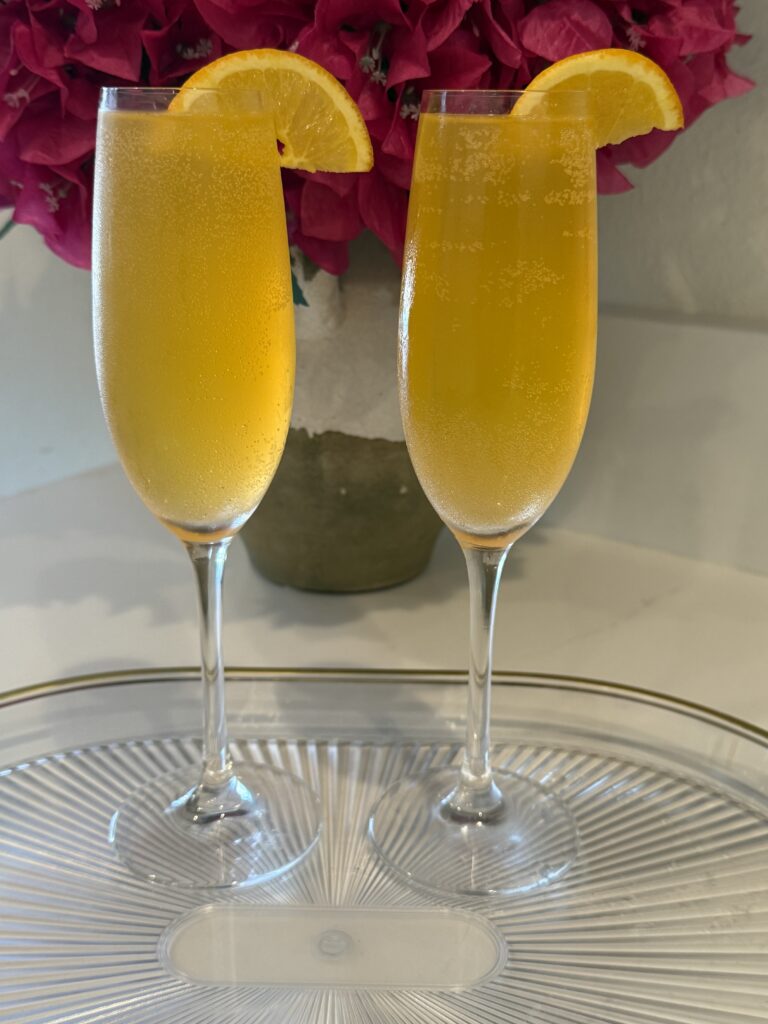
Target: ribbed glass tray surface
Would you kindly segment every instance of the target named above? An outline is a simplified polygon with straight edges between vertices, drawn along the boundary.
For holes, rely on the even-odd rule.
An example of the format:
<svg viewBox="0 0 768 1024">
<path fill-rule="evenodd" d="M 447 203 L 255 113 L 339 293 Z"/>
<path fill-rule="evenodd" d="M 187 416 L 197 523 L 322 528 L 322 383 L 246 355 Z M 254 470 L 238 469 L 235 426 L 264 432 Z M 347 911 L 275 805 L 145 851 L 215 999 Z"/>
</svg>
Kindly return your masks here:
<svg viewBox="0 0 768 1024">
<path fill-rule="evenodd" d="M 768 1020 L 768 734 L 705 709 L 610 684 L 499 673 L 494 693 L 495 762 L 555 789 L 574 813 L 581 841 L 577 863 L 561 881 L 539 891 L 508 899 L 442 901 L 408 887 L 378 863 L 365 835 L 368 812 L 384 788 L 405 772 L 459 762 L 466 687 L 461 675 L 241 670 L 229 672 L 229 710 L 234 760 L 274 763 L 304 777 L 322 798 L 323 826 L 319 845 L 292 873 L 264 886 L 229 892 L 173 890 L 139 882 L 117 862 L 107 840 L 111 816 L 126 796 L 154 774 L 196 763 L 199 756 L 199 683 L 192 669 L 121 674 L 49 684 L 0 698 L 0 873 L 0 1021 L 4 1024 L 232 1024 L 508 1022 L 515 1024 L 741 1024 Z"/>
</svg>

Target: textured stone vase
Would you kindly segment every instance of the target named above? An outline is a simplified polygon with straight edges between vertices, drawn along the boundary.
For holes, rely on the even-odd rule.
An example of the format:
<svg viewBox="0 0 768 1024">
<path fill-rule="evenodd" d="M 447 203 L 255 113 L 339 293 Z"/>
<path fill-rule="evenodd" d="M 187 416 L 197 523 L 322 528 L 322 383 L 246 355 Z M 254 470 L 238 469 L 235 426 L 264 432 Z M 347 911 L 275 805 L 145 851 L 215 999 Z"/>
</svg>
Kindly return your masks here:
<svg viewBox="0 0 768 1024">
<path fill-rule="evenodd" d="M 293 418 L 283 459 L 263 502 L 241 532 L 254 566 L 270 580 L 304 589 L 327 591 L 360 591 L 386 587 L 411 579 L 426 567 L 441 525 L 418 484 L 404 444 L 396 390 L 396 360 L 399 275 L 388 254 L 369 236 L 353 248 L 350 271 L 340 279 L 319 271 L 297 275 L 309 306 L 296 306 L 297 372 Z"/>
</svg>

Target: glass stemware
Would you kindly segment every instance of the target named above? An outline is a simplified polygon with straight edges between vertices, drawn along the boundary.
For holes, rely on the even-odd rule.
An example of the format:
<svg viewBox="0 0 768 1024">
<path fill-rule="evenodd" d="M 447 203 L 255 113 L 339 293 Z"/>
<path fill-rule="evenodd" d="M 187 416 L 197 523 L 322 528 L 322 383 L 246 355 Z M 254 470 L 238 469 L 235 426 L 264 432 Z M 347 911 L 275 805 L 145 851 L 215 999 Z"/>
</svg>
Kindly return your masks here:
<svg viewBox="0 0 768 1024">
<path fill-rule="evenodd" d="M 519 93 L 486 91 L 426 92 L 421 109 L 409 209 L 400 313 L 399 388 L 407 446 L 425 493 L 462 548 L 468 568 L 470 600 L 470 654 L 466 744 L 460 767 L 440 768 L 402 779 L 386 791 L 373 810 L 368 829 L 376 850 L 401 876 L 438 893 L 490 895 L 528 891 L 564 875 L 576 856 L 577 838 L 572 816 L 554 792 L 507 771 L 491 769 L 491 663 L 495 609 L 502 568 L 512 544 L 538 520 L 562 486 L 578 450 L 588 412 L 594 372 L 596 323 L 596 264 L 595 165 L 586 94 L 541 92 L 523 115 L 514 110 Z"/>
<path fill-rule="evenodd" d="M 184 768 L 146 780 L 112 818 L 111 838 L 122 861 L 139 876 L 167 884 L 198 888 L 234 886 L 273 878 L 300 860 L 315 843 L 319 830 L 318 799 L 298 777 L 270 765 L 234 767 L 228 747 L 221 637 L 221 586 L 229 542 L 265 494 L 284 447 L 292 403 L 295 351 L 290 274 L 283 200 L 273 119 L 258 95 L 238 90 L 237 98 L 212 90 L 186 91 L 183 105 L 174 89 L 110 88 L 102 92 L 98 126 L 94 202 L 94 327 L 97 374 L 105 416 L 125 472 L 147 507 L 184 543 L 193 563 L 199 597 L 204 708 L 201 770 L 194 774 Z M 146 775 L 158 771 L 149 760 Z"/>
</svg>

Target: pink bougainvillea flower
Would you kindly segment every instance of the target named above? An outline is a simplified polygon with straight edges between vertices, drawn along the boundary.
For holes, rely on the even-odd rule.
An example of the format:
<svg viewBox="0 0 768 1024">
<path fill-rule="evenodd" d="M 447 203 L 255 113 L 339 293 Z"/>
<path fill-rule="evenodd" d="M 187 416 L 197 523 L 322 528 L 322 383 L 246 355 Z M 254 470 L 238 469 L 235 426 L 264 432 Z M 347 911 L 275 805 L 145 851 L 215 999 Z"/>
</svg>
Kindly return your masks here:
<svg viewBox="0 0 768 1024">
<path fill-rule="evenodd" d="M 65 164 L 88 157 L 93 152 L 93 120 L 85 120 L 68 113 L 61 114 L 58 96 L 50 94 L 43 100 L 35 104 L 28 114 L 19 124 L 15 134 L 19 157 L 25 162 L 50 166 Z"/>
<path fill-rule="evenodd" d="M 325 31 L 337 32 L 345 25 L 363 29 L 378 29 L 380 25 L 392 26 L 408 24 L 408 19 L 400 0 L 318 0 L 314 5 L 314 22 Z"/>
<path fill-rule="evenodd" d="M 434 50 L 443 44 L 453 33 L 459 29 L 472 6 L 472 0 L 449 0 L 449 2 L 428 4 L 424 12 L 422 26 L 429 43 L 429 49 Z"/>
<path fill-rule="evenodd" d="M 397 103 L 386 131 L 381 141 L 380 153 L 400 161 L 412 163 L 415 150 L 416 126 L 414 121 L 409 117 L 403 117 L 404 102 L 402 90 L 397 97 Z"/>
<path fill-rule="evenodd" d="M 133 0 L 129 3 L 98 4 L 98 0 L 94 0 L 92 9 L 81 10 L 76 19 L 74 29 L 65 41 L 64 54 L 68 61 L 72 60 L 83 66 L 114 78 L 134 82 L 140 78 L 143 52 L 142 48 L 141 31 L 148 17 L 148 5 L 140 0 Z"/>
<path fill-rule="evenodd" d="M 480 0 L 473 11 L 474 21 L 483 37 L 487 40 L 488 47 L 496 65 L 505 75 L 514 74 L 514 70 L 520 67 L 522 60 L 522 52 L 514 37 L 519 33 L 503 16 L 503 9 L 497 10 L 490 0 Z"/>
<path fill-rule="evenodd" d="M 305 234 L 298 228 L 294 228 L 290 235 L 291 242 L 310 260 L 329 273 L 337 275 L 343 274 L 349 268 L 349 260 L 348 243 L 323 240 Z"/>
<path fill-rule="evenodd" d="M 17 157 L 15 145 L 12 141 L 0 147 L 0 206 L 12 207 L 16 204 L 26 171 L 26 165 Z"/>
<path fill-rule="evenodd" d="M 612 147 L 607 147 L 598 151 L 596 165 L 598 190 L 604 194 L 616 194 L 628 191 L 632 188 L 631 182 L 619 169 L 615 162 L 615 155 L 612 151 Z"/>
<path fill-rule="evenodd" d="M 29 72 L 58 87 L 63 86 L 62 65 L 64 64 L 63 39 L 57 39 L 53 32 L 49 31 L 42 21 L 31 16 L 25 20 L 10 19 L 10 44 L 8 48 L 9 58 L 16 58 L 16 67 L 23 67 Z"/>
<path fill-rule="evenodd" d="M 535 8 L 520 21 L 520 37 L 522 45 L 533 54 L 543 57 L 551 63 L 577 53 L 611 47 L 613 39 L 613 30 L 611 22 L 601 6 L 591 0 L 552 0 Z"/>
<path fill-rule="evenodd" d="M 401 254 L 404 244 L 407 212 L 407 194 L 401 189 L 389 182 L 375 166 L 371 172 L 361 177 L 358 189 L 358 193 L 363 223 L 385 243 L 392 253 Z"/>
<path fill-rule="evenodd" d="M 221 56 L 223 52 L 223 44 L 219 35 L 212 30 L 195 7 L 181 8 L 176 18 L 160 28 L 144 28 L 141 33 L 141 40 L 150 66 L 148 76 L 150 85 L 162 86 L 187 77 L 200 67 Z"/>
<path fill-rule="evenodd" d="M 492 66 L 492 60 L 472 31 L 468 29 L 460 28 L 430 53 L 430 74 L 424 85 L 429 88 L 444 88 L 463 89 L 482 88 L 490 85 L 490 80 L 487 76 Z"/>
<path fill-rule="evenodd" d="M 371 229 L 400 259 L 421 95 L 425 88 L 522 88 L 548 63 L 585 50 L 614 46 L 640 50 L 663 66 L 679 91 L 689 125 L 713 104 L 747 91 L 753 83 L 730 70 L 726 58 L 732 47 L 748 41 L 736 28 L 736 0 L 408 0 L 211 0 L 8 0 L 0 5 L 0 204 L 12 209 L 13 219 L 36 227 L 54 253 L 80 267 L 89 264 L 93 153 L 99 89 L 106 85 L 176 85 L 203 64 L 231 50 L 264 47 L 294 49 L 324 66 L 343 83 L 359 106 L 373 140 L 376 162 L 373 173 L 363 176 L 282 172 L 291 241 L 313 261 L 332 273 L 342 273 L 348 264 L 348 242 L 363 228 Z M 602 192 L 622 192 L 632 185 L 620 166 L 646 166 L 674 142 L 674 135 L 655 132 L 598 152 L 598 183 Z"/>
<path fill-rule="evenodd" d="M 301 202 L 299 214 L 303 231 L 315 238 L 330 241 L 349 241 L 358 236 L 362 228 L 362 223 L 356 203 L 349 202 L 349 195 L 341 196 L 333 189 L 310 178 L 304 184 L 301 194 Z"/>
<path fill-rule="evenodd" d="M 421 25 L 418 24 L 412 28 L 408 26 L 398 27 L 392 30 L 388 44 L 391 55 L 387 71 L 387 86 L 391 89 L 411 80 L 426 78 L 430 73 L 430 55 L 428 49 L 427 38 Z"/>
<path fill-rule="evenodd" d="M 18 191 L 15 204 L 14 219 L 19 223 L 28 224 L 41 233 L 50 249 L 68 262 L 76 266 L 86 268 L 90 266 L 90 208 L 88 190 L 84 184 L 73 181 L 76 172 L 70 168 L 55 168 L 25 163 L 23 176 L 18 182 Z"/>
<path fill-rule="evenodd" d="M 300 31 L 314 19 L 315 0 L 195 0 L 195 5 L 204 21 L 224 42 L 229 50 L 234 50 L 267 47 L 287 49 L 294 45 Z M 163 21 L 156 16 L 156 21 Z"/>
<path fill-rule="evenodd" d="M 687 65 L 697 84 L 699 97 L 709 106 L 728 98 L 738 97 L 751 89 L 753 85 L 751 80 L 734 72 L 728 67 L 724 53 L 718 52 L 714 54 L 704 54 L 693 56 Z"/>
<path fill-rule="evenodd" d="M 299 36 L 297 48 L 299 53 L 320 64 L 342 81 L 349 83 L 355 74 L 359 60 L 366 51 L 370 37 L 367 31 L 353 33 L 346 30 L 336 34 L 326 32 L 313 25 Z"/>
<path fill-rule="evenodd" d="M 649 35 L 675 42 L 679 47 L 678 52 L 680 56 L 714 52 L 733 44 L 736 33 L 734 12 L 731 4 L 714 3 L 709 0 L 688 0 L 654 14 L 648 20 L 646 30 Z"/>
<path fill-rule="evenodd" d="M 51 94 L 59 95 L 56 87 L 53 83 L 30 72 L 20 64 L 0 75 L 0 137 L 0 143 L 10 135 L 16 124 L 22 120 L 28 110 L 34 110 L 38 101 Z"/>
</svg>

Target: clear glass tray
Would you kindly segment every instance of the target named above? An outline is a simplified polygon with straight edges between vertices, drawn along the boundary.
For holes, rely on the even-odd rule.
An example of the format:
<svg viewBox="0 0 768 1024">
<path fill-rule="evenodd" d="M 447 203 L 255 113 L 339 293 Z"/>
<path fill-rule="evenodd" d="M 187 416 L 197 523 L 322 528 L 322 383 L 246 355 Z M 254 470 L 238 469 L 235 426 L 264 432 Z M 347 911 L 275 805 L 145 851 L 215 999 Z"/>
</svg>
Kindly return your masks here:
<svg viewBox="0 0 768 1024">
<path fill-rule="evenodd" d="M 234 670 L 228 676 L 234 759 L 272 762 L 306 778 L 322 797 L 324 822 L 320 845 L 293 873 L 260 888 L 208 895 L 141 884 L 116 861 L 107 840 L 111 816 L 126 795 L 155 773 L 197 762 L 200 688 L 192 669 L 121 674 L 47 684 L 0 698 L 1 761 L 11 767 L 0 773 L 0 1020 L 6 1024 L 302 1024 L 395 1024 L 402 1022 L 515 1024 L 744 1024 L 768 1021 L 768 733 L 703 708 L 606 683 L 499 673 L 494 698 L 495 762 L 555 788 L 572 809 L 581 835 L 578 861 L 565 878 L 542 891 L 504 900 L 465 899 L 446 904 L 407 887 L 378 864 L 365 836 L 367 813 L 384 787 L 406 771 L 458 762 L 466 696 L 462 676 L 446 674 Z"/>
</svg>

